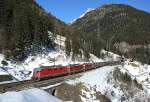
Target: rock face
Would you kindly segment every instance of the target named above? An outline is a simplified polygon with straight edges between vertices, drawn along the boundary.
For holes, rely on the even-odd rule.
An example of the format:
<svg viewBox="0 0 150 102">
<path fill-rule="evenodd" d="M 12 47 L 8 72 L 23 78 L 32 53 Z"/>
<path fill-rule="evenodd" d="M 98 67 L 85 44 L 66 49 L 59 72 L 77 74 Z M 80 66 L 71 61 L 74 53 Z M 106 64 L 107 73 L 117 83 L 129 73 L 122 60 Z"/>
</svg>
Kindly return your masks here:
<svg viewBox="0 0 150 102">
<path fill-rule="evenodd" d="M 113 50 L 117 48 L 121 53 L 133 51 L 130 49 L 134 49 L 141 48 L 141 45 L 148 45 L 148 44 L 150 40 L 150 27 L 149 29 L 150 23 L 150 14 L 132 7 L 127 5 L 121 4 L 112 4 L 108 5 L 105 5 L 89 12 L 85 14 L 82 18 L 77 19 L 71 26 L 83 32 L 87 35 L 83 35 L 86 36 L 95 37 L 96 35 L 97 40 L 100 40 L 106 49 L 106 50 L 113 49 Z M 116 46 L 121 44 L 125 44 L 129 46 L 129 47 L 134 46 L 134 48 L 128 48 L 124 49 L 127 51 L 122 51 L 122 47 L 120 45 L 118 49 Z"/>
<path fill-rule="evenodd" d="M 61 85 L 62 86 L 57 87 L 57 92 L 56 96 L 64 101 L 68 101 L 79 102 L 87 102 L 91 101 L 90 102 L 94 101 L 107 102 L 111 102 L 111 100 L 106 97 L 107 96 L 100 94 L 102 93 L 98 91 L 97 92 L 95 88 L 91 87 L 90 88 L 89 90 L 88 87 L 82 83 L 80 83 L 74 86 L 75 85 L 71 85 L 69 84 L 65 83 Z M 91 93 L 89 94 L 86 93 Z M 84 100 L 86 101 L 83 101 Z"/>
</svg>

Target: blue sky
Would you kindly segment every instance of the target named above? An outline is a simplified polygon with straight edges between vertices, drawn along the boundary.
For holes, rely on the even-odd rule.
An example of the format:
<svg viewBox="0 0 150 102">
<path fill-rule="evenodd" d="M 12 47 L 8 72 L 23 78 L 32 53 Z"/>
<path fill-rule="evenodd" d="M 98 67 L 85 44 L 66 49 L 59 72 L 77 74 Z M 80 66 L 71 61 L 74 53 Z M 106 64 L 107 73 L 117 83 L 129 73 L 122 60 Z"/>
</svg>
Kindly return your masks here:
<svg viewBox="0 0 150 102">
<path fill-rule="evenodd" d="M 139 9 L 146 11 L 150 13 L 150 0 L 36 0 L 38 4 L 42 6 L 46 11 L 51 13 L 58 18 L 63 21 L 67 23 L 71 22 L 73 19 L 77 18 L 89 8 L 96 8 L 101 6 L 105 4 L 117 3 L 118 5 L 118 3 L 127 4 L 136 8 Z"/>
</svg>

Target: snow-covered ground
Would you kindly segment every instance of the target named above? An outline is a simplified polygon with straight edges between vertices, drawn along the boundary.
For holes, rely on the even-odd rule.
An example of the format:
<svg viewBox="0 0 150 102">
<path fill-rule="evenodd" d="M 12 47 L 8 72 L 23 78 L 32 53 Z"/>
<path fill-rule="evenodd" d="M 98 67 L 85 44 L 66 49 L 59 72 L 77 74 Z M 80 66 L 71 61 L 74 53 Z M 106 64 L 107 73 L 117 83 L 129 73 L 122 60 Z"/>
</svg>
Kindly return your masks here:
<svg viewBox="0 0 150 102">
<path fill-rule="evenodd" d="M 116 66 L 107 66 L 99 68 L 98 69 L 87 72 L 82 75 L 82 77 L 78 78 L 77 78 L 74 80 L 67 80 L 66 83 L 73 85 L 77 85 L 79 83 L 83 83 L 89 91 L 83 89 L 81 90 L 83 95 L 85 95 L 85 97 L 81 96 L 82 101 L 85 102 L 96 102 L 95 91 L 98 92 L 98 91 L 102 93 L 106 92 L 105 91 L 105 88 L 107 84 L 106 85 L 105 81 L 108 75 L 115 67 Z M 97 102 L 99 102 L 98 100 Z"/>
<path fill-rule="evenodd" d="M 113 102 L 134 102 L 137 100 L 140 102 L 149 102 L 150 98 L 150 91 L 148 87 L 147 87 L 148 82 L 145 82 L 145 79 L 144 82 L 144 83 L 139 82 L 140 77 L 137 78 L 137 82 L 138 80 L 139 84 L 142 84 L 143 88 L 144 89 L 139 89 L 135 84 L 135 86 L 130 83 L 128 87 L 128 83 L 124 83 L 120 81 L 113 76 L 113 74 L 117 74 L 119 73 L 114 73 L 114 71 L 116 68 L 120 68 L 121 69 L 120 73 L 125 73 L 121 71 L 126 68 L 122 68 L 122 66 L 106 66 L 86 73 L 85 73 L 79 78 L 67 80 L 66 83 L 71 84 L 69 85 L 74 85 L 75 87 L 80 83 L 82 83 L 83 86 L 87 88 L 82 88 L 81 91 L 80 97 L 82 101 L 83 102 L 101 102 L 97 99 L 96 95 L 98 91 L 99 92 L 103 95 L 104 95 Z M 141 76 L 142 78 L 143 80 L 146 76 L 143 78 L 143 76 Z M 131 77 L 133 76 L 130 72 Z M 131 94 L 134 93 L 134 95 Z M 131 66 L 130 68 L 132 68 Z M 144 84 L 146 83 L 146 85 Z M 129 86 L 129 90 L 128 88 Z"/>
<path fill-rule="evenodd" d="M 8 73 L 4 70 L 0 69 L 0 75 L 8 75 Z"/>
<path fill-rule="evenodd" d="M 75 80 L 67 80 L 66 83 L 76 86 L 77 85 L 80 83 L 82 83 L 87 89 L 84 88 L 80 91 L 82 91 L 82 94 L 80 96 L 83 102 L 91 102 L 95 101 L 97 102 L 95 94 L 95 92 L 100 92 L 107 97 L 113 102 L 123 102 L 121 101 L 128 102 L 133 102 L 137 100 L 139 100 L 139 102 L 144 102 L 142 101 L 149 102 L 150 100 L 150 65 L 142 64 L 141 63 L 136 61 L 132 62 L 131 63 L 129 59 L 126 59 L 125 63 L 123 65 L 115 66 L 107 66 L 91 71 L 86 73 L 82 75 L 82 77 L 74 79 Z M 114 70 L 118 68 L 121 71 L 119 72 L 123 74 L 127 73 L 130 76 L 133 81 L 136 80 L 144 88 L 140 89 L 135 85 L 135 86 L 130 83 L 129 87 L 132 89 L 125 88 L 129 84 L 120 82 L 112 75 L 119 74 L 114 72 Z M 118 55 L 109 52 L 109 55 L 113 55 L 113 57 L 111 57 L 112 60 L 112 58 L 116 59 Z M 135 93 L 134 95 L 130 96 L 131 93 Z M 108 60 L 109 59 L 110 61 L 110 58 L 106 58 L 104 59 Z M 121 88 L 123 87 L 124 85 L 124 88 Z M 108 81 L 109 79 L 109 83 Z"/>
<path fill-rule="evenodd" d="M 81 75 L 83 76 L 79 78 L 76 78 L 76 80 L 71 80 L 67 81 L 68 84 L 72 84 L 72 85 L 82 82 L 86 84 L 91 86 L 98 85 L 99 87 L 103 87 L 104 86 L 100 84 L 104 81 L 102 80 L 106 80 L 105 79 L 109 73 L 113 70 L 113 67 L 111 66 L 107 66 L 99 68 L 98 69 L 87 72 Z M 100 90 L 98 87 L 97 90 Z"/>
<path fill-rule="evenodd" d="M 150 65 L 145 64 L 141 64 L 141 63 L 136 61 L 132 62 L 131 63 L 128 59 L 126 62 L 125 60 L 125 63 L 123 67 L 120 67 L 122 72 L 125 73 L 125 72 L 129 74 L 130 75 L 132 79 L 136 79 L 139 83 L 143 85 L 143 87 L 149 90 L 149 94 L 150 92 Z"/>
<path fill-rule="evenodd" d="M 50 95 L 46 92 L 40 89 L 28 89 L 30 90 L 26 90 L 18 92 L 7 92 L 3 94 L 0 94 L 0 102 L 62 102 L 61 100 L 55 97 Z"/>
<path fill-rule="evenodd" d="M 39 54 L 35 56 L 30 56 L 22 63 L 14 63 L 10 61 L 7 61 L 8 65 L 6 66 L 2 69 L 0 71 L 1 74 L 5 74 L 3 73 L 6 72 L 8 73 L 19 80 L 27 80 L 31 78 L 33 73 L 32 73 L 34 68 L 37 68 L 41 66 L 46 66 L 61 65 L 67 65 L 67 64 L 72 62 L 70 58 L 66 58 L 65 53 L 66 52 L 58 51 L 52 51 L 45 55 L 46 54 Z M 4 58 L 0 60 L 0 62 L 3 60 L 5 60 Z M 3 67 L 2 63 L 0 66 L 1 67 Z"/>
</svg>

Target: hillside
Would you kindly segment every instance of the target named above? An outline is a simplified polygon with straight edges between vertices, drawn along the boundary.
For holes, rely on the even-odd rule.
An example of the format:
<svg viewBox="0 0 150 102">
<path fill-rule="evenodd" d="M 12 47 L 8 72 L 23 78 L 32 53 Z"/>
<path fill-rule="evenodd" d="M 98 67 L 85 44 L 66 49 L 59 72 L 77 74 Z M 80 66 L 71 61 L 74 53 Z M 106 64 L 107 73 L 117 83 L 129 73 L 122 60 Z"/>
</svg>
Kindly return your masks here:
<svg viewBox="0 0 150 102">
<path fill-rule="evenodd" d="M 71 26 L 85 33 L 85 35 L 83 35 L 87 41 L 91 41 L 91 43 L 87 42 L 87 44 L 93 47 L 89 47 L 90 51 L 99 56 L 99 51 L 95 52 L 93 52 L 93 48 L 95 50 L 95 49 L 99 50 L 103 48 L 107 49 L 105 50 L 110 50 L 117 53 L 125 55 L 127 57 L 132 57 L 132 58 L 137 60 L 141 60 L 144 62 L 147 62 L 142 60 L 145 59 L 146 58 L 136 58 L 140 56 L 144 56 L 143 53 L 144 53 L 148 54 L 145 56 L 149 56 L 149 47 L 148 47 L 150 39 L 150 27 L 149 29 L 150 23 L 150 14 L 132 7 L 127 5 L 121 4 L 110 4 L 108 5 L 103 5 L 103 6 L 91 11 L 87 13 L 82 17 L 73 22 Z"/>
<path fill-rule="evenodd" d="M 3 0 L 1 1 L 0 2 L 2 7 L 1 11 L 0 24 L 0 53 L 1 53 L 5 54 L 5 57 L 9 59 L 14 59 L 20 61 L 25 59 L 30 54 L 42 53 L 43 52 L 42 47 L 46 48 L 47 50 L 52 49 L 56 48 L 55 47 L 54 39 L 55 39 L 57 35 L 62 35 L 67 37 L 67 41 L 66 52 L 69 56 L 71 51 L 72 52 L 74 57 L 79 51 L 79 46 L 75 46 L 80 42 L 78 38 L 74 37 L 78 31 L 73 29 L 63 22 L 58 19 L 50 13 L 47 13 L 41 6 L 37 4 L 35 0 Z M 52 32 L 50 36 L 48 33 L 48 31 Z"/>
<path fill-rule="evenodd" d="M 2 10 L 2 17 L 0 17 L 1 21 L 0 26 L 1 26 L 0 35 L 0 51 L 6 55 L 6 57 L 10 58 L 10 57 L 21 60 L 21 59 L 25 57 L 25 55 L 26 51 L 30 48 L 37 51 L 39 50 L 41 46 L 50 47 L 54 47 L 53 43 L 52 43 L 51 39 L 49 39 L 47 30 L 53 30 L 53 24 L 52 26 L 53 20 L 54 19 L 49 19 L 49 16 L 47 16 L 42 8 L 40 8 L 39 4 L 38 6 L 34 0 L 24 0 L 26 1 L 18 0 L 3 0 L 2 2 L 1 0 Z"/>
</svg>

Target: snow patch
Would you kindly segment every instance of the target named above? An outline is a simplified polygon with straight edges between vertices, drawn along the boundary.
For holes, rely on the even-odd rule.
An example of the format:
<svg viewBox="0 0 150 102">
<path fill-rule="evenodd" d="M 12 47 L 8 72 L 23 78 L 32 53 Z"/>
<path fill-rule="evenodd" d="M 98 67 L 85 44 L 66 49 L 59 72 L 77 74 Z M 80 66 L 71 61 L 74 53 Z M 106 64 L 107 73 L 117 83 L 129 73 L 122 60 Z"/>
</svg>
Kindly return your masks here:
<svg viewBox="0 0 150 102">
<path fill-rule="evenodd" d="M 8 75 L 8 73 L 7 72 L 0 68 L 0 75 Z"/>
<path fill-rule="evenodd" d="M 48 93 L 42 90 L 38 89 L 28 89 L 30 90 L 26 90 L 18 92 L 7 92 L 3 94 L 0 95 L 0 102 L 62 102 L 61 100 L 48 94 Z"/>
<path fill-rule="evenodd" d="M 131 60 L 127 59 L 124 64 L 124 65 L 120 67 L 121 70 L 124 74 L 125 72 L 129 74 L 127 75 L 130 75 L 132 79 L 136 79 L 138 83 L 142 84 L 143 87 L 149 91 L 150 94 L 150 65 L 144 64 L 139 63 L 141 62 L 135 61 L 131 62 L 129 61 Z"/>
<path fill-rule="evenodd" d="M 70 26 L 72 24 L 77 20 L 85 16 L 87 13 L 92 11 L 96 9 L 93 8 L 89 8 L 82 14 L 81 15 L 81 16 L 77 18 L 72 21 L 71 20 Z"/>
<path fill-rule="evenodd" d="M 82 77 L 78 78 L 77 78 L 74 80 L 69 80 L 65 82 L 72 85 L 77 85 L 75 84 L 82 82 L 80 83 L 84 83 L 85 86 L 90 86 L 95 88 L 97 92 L 98 91 L 102 92 L 105 90 L 103 90 L 105 86 L 105 83 L 104 82 L 107 77 L 112 70 L 113 70 L 115 66 L 107 66 L 103 67 L 90 71 L 83 74 Z"/>
</svg>

